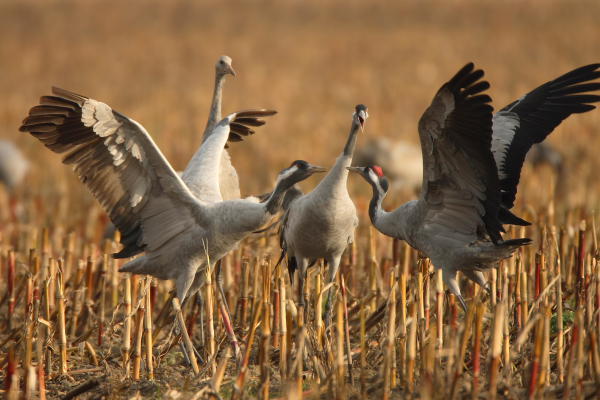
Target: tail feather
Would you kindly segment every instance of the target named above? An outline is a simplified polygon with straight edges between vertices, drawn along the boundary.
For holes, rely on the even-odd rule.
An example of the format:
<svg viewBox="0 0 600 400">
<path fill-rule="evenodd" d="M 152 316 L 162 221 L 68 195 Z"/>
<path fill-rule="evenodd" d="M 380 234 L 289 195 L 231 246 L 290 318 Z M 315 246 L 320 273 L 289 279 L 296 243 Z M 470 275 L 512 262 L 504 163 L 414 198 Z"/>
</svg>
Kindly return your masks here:
<svg viewBox="0 0 600 400">
<path fill-rule="evenodd" d="M 514 214 L 509 210 L 503 207 L 499 209 L 498 219 L 504 224 L 516 225 L 521 226 L 527 226 L 531 225 L 531 223 L 519 217 Z"/>
<path fill-rule="evenodd" d="M 531 244 L 532 240 L 529 238 L 519 238 L 515 239 L 511 239 L 504 241 L 499 244 L 499 246 L 506 247 L 515 248 Z"/>
<path fill-rule="evenodd" d="M 143 256 L 142 256 L 124 264 L 119 270 L 119 272 L 127 272 L 137 274 L 142 274 L 149 273 L 147 270 L 145 260 L 147 259 Z"/>
<path fill-rule="evenodd" d="M 122 266 L 119 270 L 119 272 L 127 272 L 135 274 L 143 274 L 150 275 L 159 279 L 172 279 L 174 270 L 163 268 L 162 265 L 155 259 L 151 258 L 146 255 L 143 255 L 133 260 L 128 262 Z"/>
</svg>

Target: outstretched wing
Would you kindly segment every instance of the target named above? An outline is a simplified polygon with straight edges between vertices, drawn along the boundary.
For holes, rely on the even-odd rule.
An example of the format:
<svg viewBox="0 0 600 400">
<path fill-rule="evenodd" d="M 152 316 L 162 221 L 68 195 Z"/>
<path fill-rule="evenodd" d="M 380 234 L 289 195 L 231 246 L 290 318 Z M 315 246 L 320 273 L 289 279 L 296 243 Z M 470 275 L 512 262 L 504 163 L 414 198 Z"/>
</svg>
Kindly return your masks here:
<svg viewBox="0 0 600 400">
<path fill-rule="evenodd" d="M 227 142 L 243 141 L 243 137 L 250 135 L 255 132 L 251 127 L 263 126 L 266 122 L 261 118 L 274 115 L 277 111 L 261 109 L 242 111 L 231 114 L 216 124 L 212 131 L 205 139 L 190 161 L 182 175 L 182 179 L 192 192 L 199 200 L 210 203 L 218 202 L 223 200 L 220 185 L 220 174 L 223 152 Z"/>
<path fill-rule="evenodd" d="M 440 234 L 455 235 L 461 234 L 467 237 L 479 237 L 486 232 L 494 242 L 500 241 L 503 229 L 497 217 L 500 200 L 499 184 L 496 166 L 491 151 L 492 123 L 492 110 L 490 97 L 483 93 L 489 86 L 488 82 L 480 80 L 484 74 L 482 70 L 474 70 L 474 65 L 470 63 L 464 67 L 449 81 L 440 88 L 429 107 L 419 121 L 419 132 L 423 155 L 423 186 L 420 202 L 425 211 L 424 221 L 427 229 L 432 229 Z"/>
<path fill-rule="evenodd" d="M 197 223 L 203 223 L 203 208 L 177 175 L 144 128 L 137 122 L 113 110 L 106 104 L 63 89 L 53 88 L 53 96 L 40 97 L 40 104 L 32 107 L 19 130 L 31 133 L 52 151 L 58 153 L 68 152 L 62 163 L 73 165 L 76 174 L 108 213 L 112 221 L 121 232 L 121 242 L 125 247 L 114 257 L 121 258 L 132 256 L 146 250 L 155 250 Z"/>
<path fill-rule="evenodd" d="M 522 168 L 526 155 L 533 144 L 542 142 L 561 122 L 572 114 L 586 112 L 596 108 L 591 104 L 600 101 L 600 96 L 583 93 L 600 90 L 600 82 L 590 82 L 600 77 L 600 64 L 592 64 L 578 68 L 542 85 L 505 107 L 493 116 L 493 126 L 492 150 L 498 170 L 502 195 L 500 217 L 503 223 L 529 224 L 515 217 L 508 211 L 513 207 Z"/>
</svg>

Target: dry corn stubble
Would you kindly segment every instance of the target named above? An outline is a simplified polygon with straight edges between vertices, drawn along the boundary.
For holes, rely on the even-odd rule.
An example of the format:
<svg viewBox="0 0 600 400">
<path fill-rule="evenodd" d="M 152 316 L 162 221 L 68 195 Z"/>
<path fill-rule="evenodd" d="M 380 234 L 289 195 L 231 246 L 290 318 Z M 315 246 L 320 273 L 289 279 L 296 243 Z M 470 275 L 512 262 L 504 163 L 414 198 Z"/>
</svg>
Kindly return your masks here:
<svg viewBox="0 0 600 400">
<path fill-rule="evenodd" d="M 189 397 L 200 394 L 206 381 L 225 398 L 308 398 L 333 394 L 341 398 L 399 398 L 427 394 L 435 398 L 477 396 L 502 398 L 595 396 L 600 379 L 600 273 L 596 229 L 600 160 L 592 155 L 600 145 L 600 112 L 570 118 L 549 139 L 565 156 L 567 179 L 559 180 L 549 168 L 524 168 L 517 213 L 535 222 L 524 234 L 514 228 L 510 237 L 532 236 L 536 241 L 490 275 L 492 297 L 475 298 L 466 316 L 439 285 L 439 278 L 415 252 L 368 228 L 366 188 L 351 181 L 350 186 L 363 220 L 345 260 L 333 328 L 326 332 L 321 315 L 323 283 L 322 271 L 312 272 L 306 319 L 298 314 L 285 268 L 266 273 L 263 260 L 276 259 L 278 244 L 272 236 L 246 242 L 227 261 L 225 290 L 243 357 L 240 368 L 232 360 L 212 275 L 204 289 L 202 306 L 191 300 L 184 304 L 179 323 L 196 320 L 188 346 L 195 345 L 207 363 L 188 368 L 169 331 L 174 317 L 169 283 L 159 282 L 148 290 L 144 278 L 119 274 L 100 239 L 106 221 L 95 202 L 56 159 L 27 138 L 8 132 L 36 162 L 26 187 L 15 193 L 21 215 L 9 214 L 9 196 L 0 187 L 0 355 L 0 375 L 7 398 L 56 398 L 80 389 L 90 396 L 133 397 L 139 388 L 144 396 L 167 397 L 167 387 Z M 152 2 L 150 7 L 121 3 L 31 2 L 0 4 L 0 24 L 2 60 L 16 60 L 4 66 L 0 86 L 6 96 L 0 116 L 0 126 L 16 127 L 33 100 L 55 83 L 108 102 L 145 125 L 177 169 L 182 168 L 194 150 L 210 96 L 212 63 L 221 52 L 232 56 L 239 76 L 226 82 L 224 111 L 257 106 L 272 106 L 280 111 L 268 131 L 230 149 L 246 193 L 263 193 L 276 171 L 297 157 L 328 166 L 340 146 L 333 133 L 345 134 L 348 110 L 357 102 L 368 103 L 372 116 L 357 146 L 383 131 L 416 143 L 416 121 L 443 79 L 470 59 L 486 70 L 495 104 L 500 107 L 543 81 L 590 60 L 597 48 L 599 3 L 552 1 L 541 7 L 531 3 L 514 7 L 463 0 L 447 5 L 370 2 L 288 2 L 261 7 L 240 1 L 230 5 Z M 410 197 L 390 195 L 388 208 Z M 154 376 L 154 393 L 144 392 L 144 384 Z M 463 293 L 472 298 L 471 284 L 463 282 Z"/>
</svg>

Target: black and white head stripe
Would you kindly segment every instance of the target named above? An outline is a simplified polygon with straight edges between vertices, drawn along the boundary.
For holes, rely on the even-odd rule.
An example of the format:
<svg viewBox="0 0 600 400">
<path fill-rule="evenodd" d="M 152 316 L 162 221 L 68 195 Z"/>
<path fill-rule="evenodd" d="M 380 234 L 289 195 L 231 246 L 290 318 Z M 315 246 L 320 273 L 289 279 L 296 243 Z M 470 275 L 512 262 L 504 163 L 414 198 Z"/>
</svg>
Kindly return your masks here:
<svg viewBox="0 0 600 400">
<path fill-rule="evenodd" d="M 278 176 L 278 181 L 286 179 L 294 175 L 298 172 L 304 172 L 308 173 L 311 166 L 307 161 L 301 160 L 296 160 L 291 163 L 289 167 L 281 171 Z"/>
<path fill-rule="evenodd" d="M 504 212 L 513 207 L 519 181 L 521 169 L 527 153 L 533 144 L 542 142 L 561 122 L 572 114 L 588 112 L 596 107 L 591 104 L 600 101 L 600 96 L 586 93 L 599 90 L 600 82 L 590 82 L 600 78 L 600 64 L 592 64 L 578 68 L 542 85 L 505 107 L 493 116 L 493 126 L 492 151 L 497 165 L 502 195 L 501 200 Z"/>
<path fill-rule="evenodd" d="M 385 176 L 381 167 L 376 165 L 369 167 L 365 167 L 365 172 L 374 185 L 380 190 L 384 193 L 388 193 L 387 192 L 389 188 L 389 183 Z"/>
<path fill-rule="evenodd" d="M 278 177 L 278 181 L 280 181 L 288 178 L 296 173 L 299 169 L 299 167 L 294 163 L 293 163 L 287 168 L 286 168 L 279 173 Z"/>
</svg>

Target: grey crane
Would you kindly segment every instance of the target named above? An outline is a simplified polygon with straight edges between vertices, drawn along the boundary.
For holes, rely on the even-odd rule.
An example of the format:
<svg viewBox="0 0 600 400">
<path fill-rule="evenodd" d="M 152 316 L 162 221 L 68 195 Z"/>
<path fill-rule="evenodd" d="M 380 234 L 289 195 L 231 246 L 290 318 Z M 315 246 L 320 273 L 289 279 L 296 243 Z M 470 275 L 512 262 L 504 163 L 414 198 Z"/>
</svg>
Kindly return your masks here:
<svg viewBox="0 0 600 400">
<path fill-rule="evenodd" d="M 13 191 L 23 180 L 29 168 L 29 162 L 18 148 L 13 142 L 6 140 L 0 140 L 0 183 L 4 184 L 9 191 Z"/>
<path fill-rule="evenodd" d="M 196 152 L 188 164 L 184 171 L 179 173 L 183 181 L 187 184 L 194 195 L 201 200 L 210 201 L 216 201 L 240 198 L 239 182 L 235 168 L 232 166 L 229 153 L 225 150 L 222 156 L 222 160 L 220 166 L 212 173 L 216 174 L 220 181 L 220 185 L 218 198 L 204 197 L 204 191 L 202 186 L 198 186 L 198 175 L 206 176 L 207 171 L 202 170 L 202 154 L 207 154 Z M 221 120 L 221 114 L 222 94 L 225 81 L 227 75 L 237 76 L 232 66 L 232 59 L 228 56 L 224 55 L 219 58 L 215 64 L 215 77 L 213 93 L 207 122 L 204 130 L 202 144 L 209 137 L 217 123 Z M 104 234 L 104 238 L 113 238 L 115 230 L 114 225 L 110 224 L 106 228 Z M 242 140 L 241 136 L 233 134 L 229 137 L 232 142 L 236 142 Z M 255 133 L 252 130 L 248 133 Z"/>
<path fill-rule="evenodd" d="M 202 284 L 198 271 L 220 259 L 245 237 L 268 221 L 278 210 L 283 194 L 296 183 L 323 169 L 303 161 L 297 161 L 280 173 L 271 196 L 265 203 L 239 199 L 210 203 L 198 199 L 176 173 L 143 127 L 137 122 L 112 109 L 104 103 L 58 88 L 53 88 L 53 96 L 42 96 L 39 105 L 33 106 L 19 130 L 29 132 L 55 153 L 68 153 L 62 162 L 73 166 L 75 173 L 101 204 L 122 234 L 121 242 L 125 247 L 113 257 L 120 258 L 145 252 L 145 254 L 125 264 L 120 271 L 151 275 L 161 279 L 175 280 L 177 297 L 182 301 Z M 222 151 L 230 135 L 261 123 L 260 117 L 274 115 L 274 110 L 252 110 L 230 114 L 216 125 L 208 140 L 219 142 Z M 208 168 L 218 168 L 221 154 L 216 154 Z"/>
<path fill-rule="evenodd" d="M 221 111 L 222 95 L 225 79 L 228 74 L 236 76 L 236 73 L 231 65 L 232 61 L 230 57 L 226 56 L 221 56 L 217 61 L 215 65 L 215 79 L 213 95 L 208 120 L 203 135 L 203 144 L 210 137 L 216 125 L 221 119 Z M 239 184 L 239 179 L 236 171 L 231 162 L 231 158 L 226 149 L 222 153 L 220 166 L 216 172 L 219 180 L 219 191 L 218 198 L 213 197 L 208 199 L 215 201 L 236 199 L 241 198 Z M 202 199 L 204 194 L 201 186 L 196 186 L 198 175 L 206 176 L 206 172 L 202 170 L 202 160 L 203 154 L 196 153 L 191 159 L 183 173 L 182 178 L 196 196 Z M 232 137 L 231 140 L 235 142 L 237 138 Z M 191 186 L 189 182 L 195 182 Z"/>
<path fill-rule="evenodd" d="M 358 133 L 363 128 L 368 115 L 366 106 L 359 104 L 355 108 L 352 118 L 351 128 L 345 145 L 342 154 L 338 156 L 334 165 L 328 173 L 310 193 L 303 195 L 299 195 L 292 199 L 283 218 L 280 235 L 280 242 L 282 250 L 282 260 L 286 254 L 291 280 L 295 270 L 299 269 L 299 305 L 304 311 L 303 286 L 307 268 L 320 258 L 324 258 L 329 267 L 329 281 L 333 282 L 337 273 L 342 255 L 348 244 L 353 241 L 354 231 L 358 223 L 356 209 L 347 191 L 347 181 L 348 173 L 347 169 L 351 164 Z M 329 320 L 331 307 L 331 290 L 328 295 L 327 306 L 327 317 Z"/>
<path fill-rule="evenodd" d="M 492 115 L 491 98 L 484 93 L 489 86 L 488 82 L 482 80 L 483 70 L 476 70 L 470 62 L 449 81 L 442 86 L 419 121 L 419 134 L 422 148 L 424 172 L 422 191 L 419 199 L 411 201 L 390 212 L 383 210 L 382 202 L 388 190 L 388 183 L 379 167 L 351 167 L 371 184 L 374 193 L 369 208 L 369 216 L 374 226 L 381 232 L 389 236 L 404 240 L 430 258 L 434 266 L 443 270 L 443 279 L 450 290 L 466 309 L 456 278 L 457 270 L 485 288 L 486 282 L 482 271 L 495 267 L 499 260 L 510 257 L 517 248 L 532 242 L 527 238 L 502 240 L 503 224 L 530 225 L 510 211 L 514 204 L 520 173 L 526 154 L 533 144 L 540 142 L 563 120 L 573 113 L 582 113 L 596 108 L 591 103 L 599 101 L 600 96 L 583 93 L 600 89 L 600 83 L 591 81 L 600 77 L 600 63 L 581 67 L 544 84 Z"/>
</svg>

